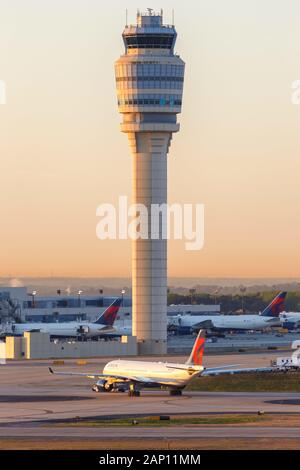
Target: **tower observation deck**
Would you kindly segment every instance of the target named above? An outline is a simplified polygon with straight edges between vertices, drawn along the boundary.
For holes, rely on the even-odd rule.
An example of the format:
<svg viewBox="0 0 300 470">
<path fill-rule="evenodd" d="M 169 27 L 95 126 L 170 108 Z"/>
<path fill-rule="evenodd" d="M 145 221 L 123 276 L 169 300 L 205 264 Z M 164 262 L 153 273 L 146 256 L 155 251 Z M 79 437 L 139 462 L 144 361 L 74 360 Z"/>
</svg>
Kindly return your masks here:
<svg viewBox="0 0 300 470">
<path fill-rule="evenodd" d="M 177 115 L 181 110 L 185 64 L 178 55 L 173 54 L 177 35 L 174 25 L 164 25 L 162 13 L 156 14 L 150 8 L 147 13 L 138 13 L 136 25 L 126 25 L 123 34 L 125 53 L 115 63 L 118 108 L 123 117 L 120 130 L 128 135 L 133 161 L 133 172 L 132 203 L 145 205 L 150 213 L 152 204 L 167 204 L 167 156 L 173 133 L 179 131 Z M 160 231 L 158 239 L 137 239 L 132 242 L 132 285 L 133 305 L 132 309 L 133 333 L 138 338 L 140 354 L 166 354 L 167 326 L 167 243 Z M 151 219 L 149 214 L 148 226 L 149 234 L 151 234 Z"/>
</svg>

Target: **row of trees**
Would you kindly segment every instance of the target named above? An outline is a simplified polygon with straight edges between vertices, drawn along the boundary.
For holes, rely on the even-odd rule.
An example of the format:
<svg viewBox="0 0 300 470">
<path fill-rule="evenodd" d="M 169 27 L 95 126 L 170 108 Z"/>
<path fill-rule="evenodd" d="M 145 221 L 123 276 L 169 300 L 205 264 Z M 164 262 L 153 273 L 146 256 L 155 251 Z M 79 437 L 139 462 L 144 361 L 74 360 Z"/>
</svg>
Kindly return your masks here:
<svg viewBox="0 0 300 470">
<path fill-rule="evenodd" d="M 212 304 L 221 304 L 221 313 L 234 313 L 238 311 L 243 311 L 247 313 L 257 313 L 263 310 L 272 300 L 278 293 L 278 291 L 270 291 L 253 294 L 220 295 L 214 294 L 205 294 L 190 291 L 190 294 L 180 294 L 169 292 L 168 295 L 168 305 Z M 289 292 L 286 299 L 285 306 L 286 311 L 300 312 L 300 292 Z"/>
</svg>

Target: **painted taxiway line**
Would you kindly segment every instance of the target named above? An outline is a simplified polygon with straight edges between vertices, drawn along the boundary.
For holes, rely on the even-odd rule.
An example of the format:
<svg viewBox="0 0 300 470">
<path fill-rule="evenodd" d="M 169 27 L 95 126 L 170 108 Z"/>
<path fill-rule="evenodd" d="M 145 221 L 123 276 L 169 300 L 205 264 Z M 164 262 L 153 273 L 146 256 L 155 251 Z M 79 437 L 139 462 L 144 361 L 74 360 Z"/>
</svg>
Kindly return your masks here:
<svg viewBox="0 0 300 470">
<path fill-rule="evenodd" d="M 28 427 L 17 428 L 11 427 L 0 427 L 0 438 L 32 438 L 37 439 L 80 438 L 84 440 L 95 439 L 117 439 L 132 438 L 136 439 L 155 438 L 178 438 L 182 439 L 203 438 L 300 438 L 300 427 L 296 428 L 292 427 L 224 427 L 211 427 L 189 426 L 171 427 L 155 428 L 141 427 L 137 425 L 133 427 L 113 427 L 115 428 L 104 427 Z"/>
</svg>

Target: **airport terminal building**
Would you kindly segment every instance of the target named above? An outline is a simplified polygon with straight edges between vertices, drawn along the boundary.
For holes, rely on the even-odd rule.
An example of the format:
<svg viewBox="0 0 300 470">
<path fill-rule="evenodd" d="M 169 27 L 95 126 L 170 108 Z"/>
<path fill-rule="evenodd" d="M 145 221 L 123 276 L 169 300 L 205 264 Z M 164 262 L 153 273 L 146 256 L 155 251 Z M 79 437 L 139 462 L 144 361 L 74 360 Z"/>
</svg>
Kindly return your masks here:
<svg viewBox="0 0 300 470">
<path fill-rule="evenodd" d="M 36 291 L 30 292 L 24 287 L 0 287 L 0 321 L 2 331 L 8 331 L 14 321 L 25 323 L 37 322 L 48 323 L 80 321 L 94 321 L 114 301 L 116 297 L 100 295 L 96 296 L 83 295 L 82 291 L 76 295 L 62 295 L 59 290 L 56 296 L 38 296 Z M 107 341 L 104 337 L 98 341 L 79 342 L 72 340 L 52 341 L 49 334 L 35 331 L 28 331 L 21 337 L 8 334 L 6 341 L 7 359 L 21 359 L 74 358 L 109 356 L 134 356 L 138 354 L 136 336 L 124 336 Z M 208 313 L 218 315 L 221 306 L 215 305 L 176 305 L 168 307 L 168 316 L 187 313 L 202 314 Z M 118 329 L 131 327 L 132 319 L 132 301 L 130 297 L 123 297 L 122 306 L 119 311 L 114 326 Z"/>
<path fill-rule="evenodd" d="M 83 320 L 94 321 L 113 301 L 116 297 L 100 295 L 90 296 L 77 293 L 76 295 L 65 295 L 59 294 L 51 296 L 40 296 L 35 292 L 30 292 L 24 287 L 0 287 L 0 317 L 2 322 L 10 321 L 13 317 L 19 319 L 23 322 L 43 322 L 45 323 Z M 174 305 L 168 306 L 168 315 L 187 314 L 220 314 L 220 305 L 202 305 Z M 131 321 L 132 299 L 124 296 L 117 320 L 117 324 L 123 325 Z"/>
</svg>

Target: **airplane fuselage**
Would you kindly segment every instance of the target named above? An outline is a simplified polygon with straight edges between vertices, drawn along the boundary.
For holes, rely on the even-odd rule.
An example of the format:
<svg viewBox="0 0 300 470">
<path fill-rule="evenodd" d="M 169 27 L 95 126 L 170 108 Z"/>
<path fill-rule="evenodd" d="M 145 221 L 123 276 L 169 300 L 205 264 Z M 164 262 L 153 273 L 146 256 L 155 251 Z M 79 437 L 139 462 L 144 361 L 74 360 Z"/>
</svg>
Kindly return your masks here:
<svg viewBox="0 0 300 470">
<path fill-rule="evenodd" d="M 141 383 L 145 387 L 156 384 L 162 386 L 167 386 L 171 387 L 184 388 L 192 378 L 199 375 L 205 369 L 201 366 L 170 363 L 139 361 L 115 360 L 108 363 L 104 368 L 103 373 L 109 375 L 120 375 L 142 380 Z"/>
<path fill-rule="evenodd" d="M 172 319 L 171 324 L 176 327 L 183 329 L 193 328 L 198 325 L 204 322 L 209 322 L 213 328 L 221 330 L 261 330 L 271 326 L 280 326 L 280 322 L 279 318 L 256 315 L 219 315 L 209 316 L 203 315 L 199 316 L 189 315 L 179 316 Z"/>
<path fill-rule="evenodd" d="M 77 322 L 65 322 L 61 323 L 31 323 L 15 324 L 11 325 L 11 331 L 13 335 L 20 336 L 24 334 L 24 332 L 31 331 L 31 332 L 36 331 L 43 333 L 47 333 L 54 337 L 77 337 L 83 335 L 86 337 L 93 337 L 100 336 L 108 332 L 113 332 L 115 331 L 113 327 L 106 327 L 103 325 L 94 323 L 86 322 L 79 323 Z"/>
</svg>

